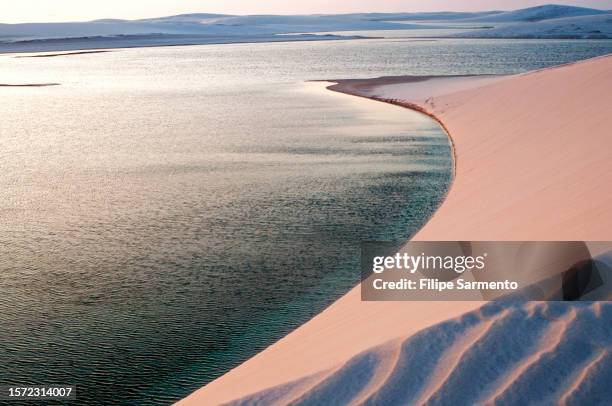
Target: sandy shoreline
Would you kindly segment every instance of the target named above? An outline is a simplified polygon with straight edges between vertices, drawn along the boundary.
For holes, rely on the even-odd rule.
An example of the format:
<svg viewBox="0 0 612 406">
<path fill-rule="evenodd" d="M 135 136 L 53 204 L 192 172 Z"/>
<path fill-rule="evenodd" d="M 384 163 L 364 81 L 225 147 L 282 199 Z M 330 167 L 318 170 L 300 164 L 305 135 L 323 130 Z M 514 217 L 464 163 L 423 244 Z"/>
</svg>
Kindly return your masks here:
<svg viewBox="0 0 612 406">
<path fill-rule="evenodd" d="M 425 114 L 435 120 L 445 131 L 449 139 L 453 156 L 453 174 L 456 175 L 456 163 L 458 158 L 453 138 L 443 120 L 423 106 L 426 101 L 438 95 L 485 85 L 505 77 L 498 75 L 460 75 L 438 76 L 405 76 L 391 76 L 368 79 L 343 79 L 328 81 L 333 83 L 326 89 L 337 92 L 370 99 L 400 106 Z M 409 92 L 412 101 L 403 99 L 405 92 Z"/>
<path fill-rule="evenodd" d="M 446 199 L 431 219 L 415 236 L 415 240 L 558 240 L 609 241 L 612 216 L 608 208 L 612 206 L 612 162 L 609 158 L 612 142 L 609 132 L 612 125 L 609 109 L 612 104 L 612 57 L 608 56 L 508 77 L 386 78 L 369 81 L 341 81 L 331 89 L 414 108 L 434 117 L 443 124 L 452 139 L 456 156 L 455 179 Z M 443 321 L 456 318 L 481 306 L 483 302 L 361 302 L 359 286 L 355 288 L 307 323 L 243 364 L 184 399 L 180 404 L 216 405 L 238 399 L 293 381 L 294 386 L 278 389 L 274 395 L 280 404 L 305 396 L 343 370 L 345 362 L 363 351 L 376 355 L 378 371 L 356 399 L 366 399 L 379 392 L 392 375 L 393 366 L 385 362 L 397 348 L 392 345 L 375 347 L 401 337 L 404 341 L 413 334 Z M 506 381 L 502 387 L 512 387 L 513 381 Z M 601 313 L 601 309 L 594 307 L 588 312 Z M 599 362 L 601 353 L 588 362 Z"/>
<path fill-rule="evenodd" d="M 42 53 L 31 55 L 19 55 L 13 57 L 15 58 L 45 58 L 63 56 L 71 56 L 91 54 L 114 52 L 110 50 L 86 50 L 84 51 L 69 52 L 53 53 Z"/>
<path fill-rule="evenodd" d="M 41 83 L 21 84 L 1 84 L 0 82 L 0 87 L 38 87 L 57 86 L 61 84 L 59 83 Z"/>
</svg>

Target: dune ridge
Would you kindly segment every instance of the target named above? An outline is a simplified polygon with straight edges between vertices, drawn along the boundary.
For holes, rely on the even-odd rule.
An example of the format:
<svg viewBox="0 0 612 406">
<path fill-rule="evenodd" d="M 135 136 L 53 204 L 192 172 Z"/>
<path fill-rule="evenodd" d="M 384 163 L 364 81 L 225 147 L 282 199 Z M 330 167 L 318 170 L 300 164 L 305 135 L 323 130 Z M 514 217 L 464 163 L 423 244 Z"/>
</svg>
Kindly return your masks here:
<svg viewBox="0 0 612 406">
<path fill-rule="evenodd" d="M 344 364 L 324 381 L 318 381 L 301 397 L 290 403 L 303 405 L 332 404 L 362 405 L 397 404 L 433 405 L 438 404 L 522 404 L 535 400 L 548 404 L 566 403 L 575 404 L 574 399 L 588 394 L 589 399 L 609 399 L 605 385 L 594 385 L 608 373 L 602 366 L 609 356 L 609 348 L 612 343 L 610 327 L 602 328 L 602 324 L 612 322 L 612 304 L 604 305 L 603 319 L 595 316 L 594 303 L 575 304 L 555 302 L 536 304 L 533 314 L 526 313 L 524 302 L 510 300 L 505 302 L 488 304 L 479 309 L 429 328 L 401 341 L 400 350 L 391 373 L 387 371 L 385 353 L 394 352 L 398 345 L 397 339 L 359 354 Z M 255 405 L 288 404 L 271 402 L 269 394 L 283 392 L 283 386 L 227 404 L 228 405 Z M 360 391 L 363 385 L 377 382 L 376 390 L 363 397 Z M 550 334 L 556 335 L 553 343 L 547 342 Z M 590 337 L 586 337 L 582 330 L 590 331 Z"/>
<path fill-rule="evenodd" d="M 478 302 L 362 302 L 358 285 L 319 315 L 250 360 L 181 401 L 179 405 L 254 404 L 348 404 L 472 404 L 476 403 L 523 404 L 527 401 L 544 403 L 605 404 L 612 402 L 612 388 L 606 381 L 612 368 L 612 304 L 604 302 L 538 303 L 510 300 L 485 304 Z M 444 203 L 413 239 L 462 241 L 479 240 L 607 241 L 610 234 L 612 194 L 612 162 L 609 158 L 612 96 L 612 56 L 604 57 L 485 82 L 473 79 L 469 85 L 451 86 L 453 91 L 444 95 L 445 77 L 410 83 L 353 88 L 344 85 L 342 91 L 418 108 L 443 122 L 454 143 L 456 177 Z M 303 384 L 300 397 L 286 403 L 273 401 L 300 380 Z M 390 374 L 385 357 L 399 341 L 401 349 Z M 609 246 L 592 243 L 591 252 L 596 255 L 608 252 Z M 305 381 L 321 371 L 329 371 L 324 379 Z M 427 95 L 427 81 L 432 85 L 433 97 Z"/>
</svg>

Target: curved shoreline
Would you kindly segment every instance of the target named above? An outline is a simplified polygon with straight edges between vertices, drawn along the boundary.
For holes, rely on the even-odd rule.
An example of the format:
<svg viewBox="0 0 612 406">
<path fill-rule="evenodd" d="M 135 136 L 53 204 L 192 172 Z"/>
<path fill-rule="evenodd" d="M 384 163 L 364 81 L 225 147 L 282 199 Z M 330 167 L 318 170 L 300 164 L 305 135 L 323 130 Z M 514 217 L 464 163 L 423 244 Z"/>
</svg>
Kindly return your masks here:
<svg viewBox="0 0 612 406">
<path fill-rule="evenodd" d="M 444 194 L 436 210 L 423 224 L 420 229 L 424 228 L 434 214 L 441 208 L 454 186 L 457 172 L 457 167 L 458 157 L 455 142 L 449 130 L 443 121 L 433 113 L 416 103 L 408 102 L 400 99 L 392 98 L 388 98 L 377 96 L 370 96 L 360 93 L 348 84 L 351 81 L 336 80 L 338 81 L 329 81 L 336 83 L 325 87 L 329 90 L 353 96 L 360 97 L 406 108 L 425 115 L 436 121 L 445 133 L 447 137 L 451 151 L 452 174 L 448 188 Z M 446 78 L 476 77 L 471 76 L 446 76 Z M 425 80 L 437 77 L 431 76 L 426 77 L 421 77 Z M 371 81 L 375 81 L 386 78 L 378 78 Z M 445 78 L 443 75 L 436 78 Z M 410 239 L 404 242 L 406 243 L 410 242 Z"/>
<path fill-rule="evenodd" d="M 422 107 L 417 104 L 403 101 L 399 99 L 390 99 L 378 97 L 372 97 L 371 99 L 403 107 L 420 113 L 426 115 L 436 121 L 444 131 L 447 135 L 451 149 L 452 156 L 453 170 L 453 178 L 451 183 L 451 187 L 454 182 L 454 178 L 456 174 L 456 170 L 458 159 L 455 143 L 452 135 L 448 129 L 443 121 L 433 113 Z"/>
<path fill-rule="evenodd" d="M 358 284 L 347 293 L 319 314 L 305 324 L 273 344 L 249 360 L 228 372 L 175 404 L 184 405 L 217 405 L 235 400 L 243 396 L 225 395 L 218 396 L 217 390 L 214 386 L 236 371 L 242 369 L 244 365 L 256 360 L 262 355 L 280 346 L 282 351 L 288 347 L 298 347 L 291 343 L 283 345 L 288 338 L 294 338 L 298 342 L 304 341 L 302 337 L 295 337 L 296 332 L 320 318 L 330 309 L 336 310 L 341 307 L 345 307 L 348 312 L 354 312 L 351 302 L 358 301 L 362 304 L 368 303 L 371 310 L 373 302 L 360 302 L 360 288 Z M 400 100 L 366 95 L 347 87 L 341 86 L 340 81 L 326 80 L 312 82 L 320 82 L 335 83 L 324 87 L 328 90 L 343 94 L 402 107 L 424 115 L 434 120 L 445 133 L 451 149 L 452 172 L 448 188 L 440 201 L 436 211 L 443 205 L 454 184 L 457 165 L 457 157 L 454 141 L 448 129 L 441 119 L 431 112 L 415 103 L 410 103 Z M 456 316 L 473 310 L 483 303 L 481 302 L 426 302 L 419 312 L 421 316 L 419 327 L 426 327 L 443 321 L 449 316 Z M 315 368 L 314 376 L 308 376 L 303 379 L 310 384 L 312 380 L 324 382 L 327 376 L 337 369 L 334 361 L 322 368 Z M 415 79 L 423 82 L 429 79 L 454 79 L 475 78 L 475 75 L 464 76 L 420 77 Z M 379 302 L 374 306 L 379 305 L 392 309 L 397 307 L 396 302 Z M 388 340 L 373 334 L 372 344 L 374 345 Z M 419 232 L 431 219 L 431 215 L 415 233 Z M 291 377 L 285 377 L 277 383 L 283 383 L 291 381 Z M 214 394 L 200 393 L 204 390 L 208 391 L 211 387 Z M 371 317 L 378 313 L 389 310 L 376 310 Z M 402 78 L 398 78 L 398 83 L 404 83 Z M 323 319 L 323 324 L 327 324 L 328 320 Z M 347 358 L 340 354 L 340 359 Z M 327 329 L 324 325 L 321 329 Z M 374 79 L 367 82 L 378 80 Z M 415 333 L 419 330 L 415 329 Z"/>
<path fill-rule="evenodd" d="M 382 102 L 406 108 L 428 116 L 437 122 L 447 135 L 451 149 L 452 156 L 453 178 L 451 181 L 451 188 L 454 181 L 454 179 L 456 172 L 457 155 L 454 140 L 448 129 L 442 120 L 433 113 L 415 103 L 406 102 L 400 99 L 379 97 L 380 96 L 368 96 L 355 91 L 351 91 L 350 86 L 343 86 L 343 81 L 339 80 L 339 81 L 330 80 L 329 82 L 333 82 L 336 84 L 326 86 L 326 89 L 337 92 L 354 96 Z"/>
<path fill-rule="evenodd" d="M 435 113 L 431 109 L 427 109 L 425 105 L 437 92 L 432 89 L 427 89 L 428 97 L 420 101 L 410 101 L 397 97 L 387 97 L 379 95 L 377 90 L 383 86 L 402 85 L 416 83 L 427 84 L 428 81 L 441 80 L 438 90 L 448 94 L 449 85 L 454 82 L 454 90 L 463 90 L 494 82 L 505 77 L 501 75 L 472 75 L 414 76 L 406 75 L 404 76 L 391 76 L 368 79 L 348 79 L 324 80 L 333 84 L 325 87 L 329 90 L 336 92 L 386 103 L 406 108 L 428 116 L 437 122 L 447 135 L 452 152 L 453 170 L 453 178 L 449 189 L 446 194 L 450 193 L 456 174 L 458 156 L 454 138 L 445 122 Z M 470 80 L 468 84 L 465 79 Z"/>
<path fill-rule="evenodd" d="M 455 176 L 442 205 L 412 240 L 489 241 L 495 240 L 590 241 L 607 241 L 612 233 L 612 164 L 608 152 L 612 147 L 609 129 L 612 125 L 608 110 L 612 103 L 612 94 L 606 91 L 612 84 L 612 55 L 480 83 L 472 82 L 448 92 L 448 81 L 435 79 L 361 88 L 359 96 L 372 98 L 401 99 L 392 104 L 415 104 L 445 123 L 444 127 L 460 160 L 455 162 Z M 261 400 L 264 392 L 283 391 L 282 384 L 297 381 L 345 363 L 360 353 L 373 351 L 378 345 L 400 338 L 405 339 L 430 326 L 458 317 L 481 306 L 484 302 L 362 302 L 358 285 L 313 319 L 243 364 L 182 400 L 180 404 L 215 405 L 239 399 Z"/>
</svg>

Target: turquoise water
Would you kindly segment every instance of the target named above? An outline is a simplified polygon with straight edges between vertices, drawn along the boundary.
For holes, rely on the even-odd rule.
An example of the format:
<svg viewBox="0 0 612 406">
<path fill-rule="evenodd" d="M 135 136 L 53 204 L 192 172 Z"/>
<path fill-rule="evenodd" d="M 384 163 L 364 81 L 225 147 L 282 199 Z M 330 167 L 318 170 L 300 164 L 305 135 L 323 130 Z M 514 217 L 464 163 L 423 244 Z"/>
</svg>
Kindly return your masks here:
<svg viewBox="0 0 612 406">
<path fill-rule="evenodd" d="M 330 92 L 306 80 L 413 74 L 514 73 L 612 52 L 612 41 L 457 40 L 415 41 L 396 38 L 384 40 L 230 45 L 134 49 L 98 54 L 51 58 L 16 58 L 0 55 L 0 83 L 58 82 L 60 86 L 41 88 L 0 88 L 0 137 L 2 160 L 0 214 L 0 354 L 0 382 L 20 384 L 64 383 L 78 385 L 79 404 L 166 404 L 187 394 L 242 362 L 313 316 L 359 281 L 358 248 L 363 239 L 408 239 L 434 211 L 449 185 L 451 168 L 448 140 L 437 124 L 426 117 L 398 107 Z"/>
</svg>

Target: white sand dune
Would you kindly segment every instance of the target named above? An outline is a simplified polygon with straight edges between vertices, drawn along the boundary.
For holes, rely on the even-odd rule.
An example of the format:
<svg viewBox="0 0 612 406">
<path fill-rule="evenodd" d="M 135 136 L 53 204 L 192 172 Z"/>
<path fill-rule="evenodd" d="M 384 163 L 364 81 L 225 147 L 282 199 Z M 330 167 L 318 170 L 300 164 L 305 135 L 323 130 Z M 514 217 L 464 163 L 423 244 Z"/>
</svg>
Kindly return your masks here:
<svg viewBox="0 0 612 406">
<path fill-rule="evenodd" d="M 568 18 L 580 16 L 604 14 L 607 11 L 590 8 L 552 4 L 537 6 L 517 10 L 501 12 L 464 19 L 464 21 L 499 22 L 509 23 L 514 22 L 537 22 L 551 19 Z"/>
<path fill-rule="evenodd" d="M 607 39 L 612 38 L 612 13 L 607 14 L 587 15 L 550 19 L 534 22 L 510 24 L 488 29 L 480 30 L 473 30 L 460 33 L 453 36 L 467 38 L 564 38 L 587 39 Z"/>
<path fill-rule="evenodd" d="M 612 304 L 606 304 L 596 310 L 593 302 L 574 304 L 563 302 L 537 303 L 528 305 L 518 300 L 487 304 L 479 309 L 431 327 L 409 337 L 389 342 L 358 354 L 330 373 L 323 379 L 303 380 L 286 384 L 228 403 L 232 405 L 262 405 L 285 404 L 316 405 L 398 405 L 420 404 L 435 405 L 508 404 L 607 404 L 612 397 L 612 388 L 605 384 L 612 367 Z M 298 393 L 291 391 L 296 384 L 303 385 Z M 374 390 L 364 391 L 371 385 Z"/>
<path fill-rule="evenodd" d="M 612 24 L 610 11 L 558 5 L 546 5 L 512 11 L 462 12 L 390 13 L 366 13 L 323 15 L 230 15 L 197 13 L 136 20 L 107 19 L 79 22 L 67 22 L 0 24 L 0 53 L 67 51 L 71 50 L 180 45 L 346 39 L 358 38 L 350 35 L 313 35 L 313 33 L 326 33 L 344 31 L 358 31 L 428 29 L 446 27 L 451 28 L 453 21 L 461 24 L 495 26 L 484 30 L 467 28 L 456 37 L 499 38 L 612 38 Z M 309 34 L 300 36 L 290 35 L 296 33 Z"/>
<path fill-rule="evenodd" d="M 568 303 L 528 303 L 516 300 L 490 303 L 474 302 L 361 302 L 358 286 L 312 320 L 240 366 L 181 401 L 180 405 L 253 404 L 352 404 L 401 405 L 417 403 L 458 405 L 465 404 L 525 404 L 529 402 L 579 404 L 612 404 L 612 388 L 608 383 L 612 367 L 612 304 L 602 302 Z M 453 86 L 454 93 L 441 95 L 440 79 L 432 80 L 435 97 L 427 97 L 421 80 L 407 79 L 401 94 L 386 95 L 383 88 L 348 81 L 340 90 L 366 96 L 377 95 L 390 101 L 416 107 L 438 118 L 450 132 L 456 157 L 456 178 L 444 203 L 414 239 L 421 240 L 609 240 L 612 223 L 612 169 L 610 129 L 612 125 L 612 57 L 608 56 L 563 66 L 484 82 L 472 79 L 469 85 Z M 595 254 L 607 251 L 606 244 L 589 246 Z M 410 82 L 419 85 L 419 91 L 411 95 Z M 375 85 L 390 86 L 388 81 L 374 81 Z"/>
<path fill-rule="evenodd" d="M 311 33 L 341 31 L 428 28 L 423 25 L 409 25 L 383 21 L 375 21 L 355 15 L 305 16 L 236 16 L 199 13 L 140 20 L 127 20 L 107 19 L 83 22 L 0 24 L 0 53 L 62 51 L 84 49 L 123 48 L 128 47 L 211 44 L 292 41 L 346 39 L 355 39 L 350 35 L 315 35 Z M 306 33 L 302 35 L 287 35 L 285 34 Z"/>
<path fill-rule="evenodd" d="M 81 22 L 0 24 L 0 40 L 22 40 L 81 37 L 90 36 L 109 36 L 145 34 L 192 34 L 224 36 L 238 35 L 242 36 L 253 35 L 327 31 L 385 29 L 402 29 L 406 26 L 383 21 L 374 21 L 352 16 L 230 16 L 210 14 L 187 14 L 175 16 L 140 20 L 125 20 L 109 19 Z"/>
</svg>

